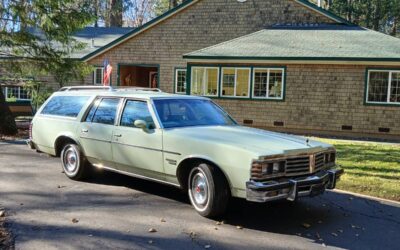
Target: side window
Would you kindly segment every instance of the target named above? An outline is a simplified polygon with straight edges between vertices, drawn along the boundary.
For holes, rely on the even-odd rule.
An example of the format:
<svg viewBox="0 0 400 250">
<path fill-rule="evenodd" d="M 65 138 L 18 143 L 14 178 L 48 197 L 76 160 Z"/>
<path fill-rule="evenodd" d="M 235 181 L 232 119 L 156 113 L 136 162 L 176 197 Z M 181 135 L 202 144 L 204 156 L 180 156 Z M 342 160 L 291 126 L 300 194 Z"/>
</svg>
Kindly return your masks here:
<svg viewBox="0 0 400 250">
<path fill-rule="evenodd" d="M 88 122 L 90 118 L 91 117 L 92 117 L 91 122 L 95 123 L 99 123 L 108 125 L 112 125 L 114 124 L 118 106 L 120 99 L 118 98 L 104 98 L 100 100 L 95 102 L 99 102 L 98 105 L 93 105 L 92 108 L 89 113 L 86 120 Z"/>
<path fill-rule="evenodd" d="M 89 98 L 88 96 L 54 96 L 46 105 L 41 112 L 41 114 L 48 115 L 62 116 L 69 117 L 77 117 L 79 113 L 83 107 L 87 102 Z"/>
<path fill-rule="evenodd" d="M 123 111 L 120 124 L 121 126 L 130 127 L 135 127 L 133 123 L 137 120 L 144 120 L 148 124 L 148 128 L 152 129 L 155 128 L 154 122 L 148 109 L 147 103 L 143 101 L 129 100 L 128 100 Z"/>
</svg>

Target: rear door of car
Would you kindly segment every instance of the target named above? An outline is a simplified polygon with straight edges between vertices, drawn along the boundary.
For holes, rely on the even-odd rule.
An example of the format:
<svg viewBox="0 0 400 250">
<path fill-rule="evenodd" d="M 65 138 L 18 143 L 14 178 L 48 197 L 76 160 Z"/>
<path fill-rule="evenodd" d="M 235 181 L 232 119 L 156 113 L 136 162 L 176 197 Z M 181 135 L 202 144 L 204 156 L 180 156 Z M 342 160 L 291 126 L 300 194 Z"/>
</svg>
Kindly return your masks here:
<svg viewBox="0 0 400 250">
<path fill-rule="evenodd" d="M 148 101 L 144 100 L 130 99 L 126 99 L 123 105 L 118 124 L 114 129 L 112 141 L 112 146 L 113 158 L 118 169 L 124 171 L 152 178 L 160 179 L 164 179 L 163 157 L 162 146 L 162 130 L 157 127 L 156 123 L 151 111 L 151 107 Z M 134 122 L 138 120 L 145 121 L 148 125 L 146 130 L 134 126 Z"/>
<path fill-rule="evenodd" d="M 113 130 L 116 123 L 118 111 L 122 102 L 122 98 L 114 97 L 98 97 L 93 103 L 80 125 L 80 140 L 87 158 L 94 164 L 100 164 L 106 167 L 114 167 L 111 142 L 113 135 Z"/>
</svg>

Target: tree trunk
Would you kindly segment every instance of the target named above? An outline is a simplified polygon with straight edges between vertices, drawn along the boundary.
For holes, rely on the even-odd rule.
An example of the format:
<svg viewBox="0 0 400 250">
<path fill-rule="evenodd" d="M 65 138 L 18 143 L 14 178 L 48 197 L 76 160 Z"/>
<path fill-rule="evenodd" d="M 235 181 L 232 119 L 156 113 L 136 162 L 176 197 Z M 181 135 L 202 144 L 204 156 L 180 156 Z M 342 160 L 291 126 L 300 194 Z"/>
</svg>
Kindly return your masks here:
<svg viewBox="0 0 400 250">
<path fill-rule="evenodd" d="M 395 36 L 397 35 L 397 19 L 395 16 L 393 22 L 391 29 L 390 35 Z"/>
<path fill-rule="evenodd" d="M 14 117 L 13 116 L 7 104 L 1 86 L 0 88 L 0 135 L 14 135 L 18 132 Z"/>
<path fill-rule="evenodd" d="M 110 26 L 113 27 L 122 27 L 123 23 L 123 13 L 122 15 L 123 9 L 123 1 L 121 0 L 110 0 L 110 10 L 109 8 L 110 14 Z"/>
</svg>

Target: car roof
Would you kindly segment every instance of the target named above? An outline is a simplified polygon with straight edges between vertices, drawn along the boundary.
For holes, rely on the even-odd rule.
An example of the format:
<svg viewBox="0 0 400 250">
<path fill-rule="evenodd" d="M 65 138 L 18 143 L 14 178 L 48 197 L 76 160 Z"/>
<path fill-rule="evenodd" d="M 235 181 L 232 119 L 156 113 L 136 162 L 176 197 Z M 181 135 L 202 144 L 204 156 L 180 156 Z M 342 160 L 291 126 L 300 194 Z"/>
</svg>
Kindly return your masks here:
<svg viewBox="0 0 400 250">
<path fill-rule="evenodd" d="M 116 97 L 131 98 L 135 98 L 147 100 L 154 99 L 164 99 L 168 98 L 175 99 L 179 98 L 180 99 L 209 99 L 203 97 L 186 95 L 166 93 L 156 89 L 148 89 L 150 90 L 142 89 L 127 88 L 117 89 L 112 88 L 108 89 L 83 88 L 78 90 L 63 90 L 63 89 L 59 91 L 54 93 L 54 95 L 61 96 L 101 96 Z"/>
</svg>

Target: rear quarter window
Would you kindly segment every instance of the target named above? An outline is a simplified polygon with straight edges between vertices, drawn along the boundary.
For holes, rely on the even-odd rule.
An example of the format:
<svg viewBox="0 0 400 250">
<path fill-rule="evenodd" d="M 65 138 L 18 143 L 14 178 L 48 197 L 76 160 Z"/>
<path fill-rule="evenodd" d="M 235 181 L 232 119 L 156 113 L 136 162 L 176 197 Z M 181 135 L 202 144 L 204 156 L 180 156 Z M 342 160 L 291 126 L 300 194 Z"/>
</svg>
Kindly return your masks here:
<svg viewBox="0 0 400 250">
<path fill-rule="evenodd" d="M 88 101 L 90 97 L 88 96 L 54 96 L 46 105 L 43 109 L 41 113 L 41 114 L 46 115 L 50 115 L 70 117 L 77 117 L 79 113 L 83 107 Z"/>
</svg>

